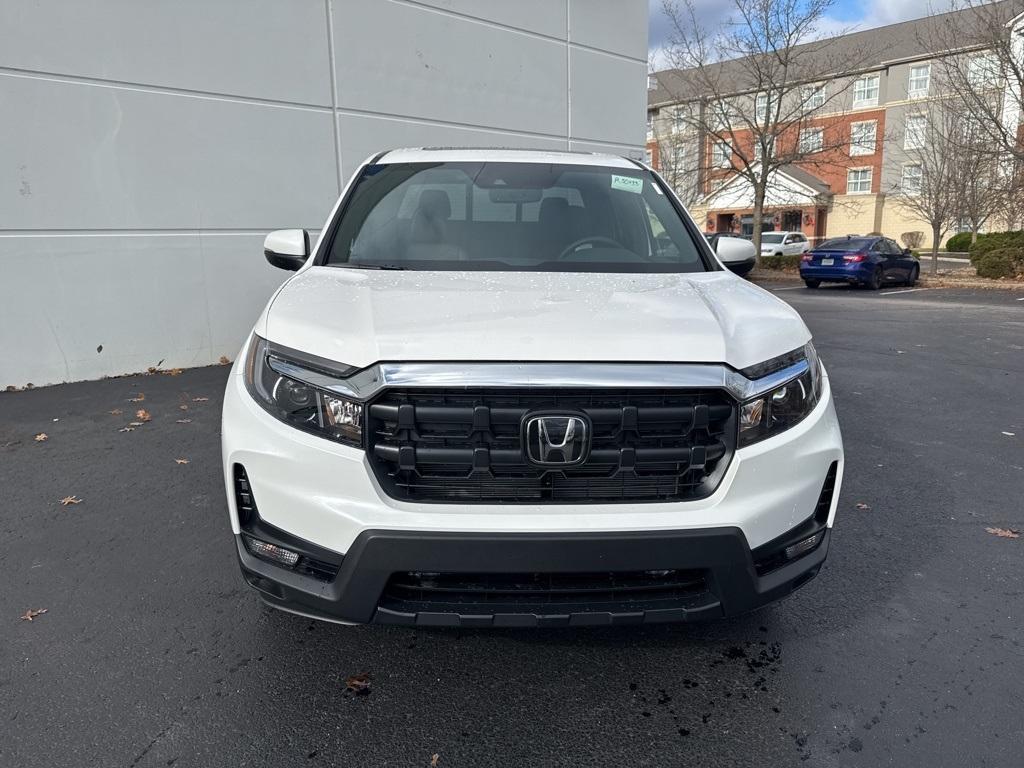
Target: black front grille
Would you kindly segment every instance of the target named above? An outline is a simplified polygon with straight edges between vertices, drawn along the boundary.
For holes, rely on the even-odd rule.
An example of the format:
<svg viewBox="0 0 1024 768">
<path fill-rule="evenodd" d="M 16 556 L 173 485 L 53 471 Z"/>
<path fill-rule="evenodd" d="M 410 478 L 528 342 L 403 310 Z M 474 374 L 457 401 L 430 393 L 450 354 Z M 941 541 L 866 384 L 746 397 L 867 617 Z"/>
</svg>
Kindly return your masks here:
<svg viewBox="0 0 1024 768">
<path fill-rule="evenodd" d="M 385 587 L 379 606 L 393 611 L 408 612 L 495 613 L 650 610 L 666 605 L 677 607 L 680 601 L 704 595 L 708 589 L 705 571 L 700 570 L 647 571 L 599 573 L 437 573 L 411 572 L 393 574 Z"/>
<path fill-rule="evenodd" d="M 521 503 L 563 503 L 691 500 L 709 495 L 719 482 L 732 455 L 735 439 L 735 404 L 723 391 L 634 389 L 624 390 L 498 389 L 451 389 L 387 390 L 369 405 L 367 429 L 369 459 L 382 488 L 395 499 L 420 502 Z M 565 468 L 538 467 L 528 462 L 523 450 L 521 428 L 525 415 L 538 411 L 584 413 L 593 427 L 591 451 L 585 463 Z"/>
</svg>

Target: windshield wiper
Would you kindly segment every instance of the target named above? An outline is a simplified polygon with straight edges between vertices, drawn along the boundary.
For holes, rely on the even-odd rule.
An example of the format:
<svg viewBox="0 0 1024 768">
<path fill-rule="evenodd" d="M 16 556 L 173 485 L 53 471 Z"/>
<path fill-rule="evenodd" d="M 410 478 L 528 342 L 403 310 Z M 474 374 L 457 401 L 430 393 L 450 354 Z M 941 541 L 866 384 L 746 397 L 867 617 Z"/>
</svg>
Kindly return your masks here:
<svg viewBox="0 0 1024 768">
<path fill-rule="evenodd" d="M 393 264 L 355 264 L 350 262 L 345 264 L 346 267 L 351 268 L 363 269 L 384 270 L 392 270 L 399 271 L 406 270 L 406 267 Z"/>
</svg>

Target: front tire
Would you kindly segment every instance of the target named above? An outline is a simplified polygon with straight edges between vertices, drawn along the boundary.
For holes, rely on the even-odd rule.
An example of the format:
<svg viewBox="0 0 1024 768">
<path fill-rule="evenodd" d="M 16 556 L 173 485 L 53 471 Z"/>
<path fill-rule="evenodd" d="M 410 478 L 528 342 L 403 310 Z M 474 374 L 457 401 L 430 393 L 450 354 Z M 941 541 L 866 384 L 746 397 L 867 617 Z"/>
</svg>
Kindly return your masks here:
<svg viewBox="0 0 1024 768">
<path fill-rule="evenodd" d="M 869 281 L 866 285 L 870 290 L 876 291 L 880 289 L 884 279 L 884 274 L 881 267 L 876 267 Z"/>
<path fill-rule="evenodd" d="M 905 284 L 909 287 L 913 287 L 916 283 L 919 276 L 919 267 L 915 265 L 911 270 L 910 275 Z"/>
<path fill-rule="evenodd" d="M 815 279 L 805 279 L 805 284 L 808 289 L 817 289 L 820 285 L 822 281 Z"/>
</svg>

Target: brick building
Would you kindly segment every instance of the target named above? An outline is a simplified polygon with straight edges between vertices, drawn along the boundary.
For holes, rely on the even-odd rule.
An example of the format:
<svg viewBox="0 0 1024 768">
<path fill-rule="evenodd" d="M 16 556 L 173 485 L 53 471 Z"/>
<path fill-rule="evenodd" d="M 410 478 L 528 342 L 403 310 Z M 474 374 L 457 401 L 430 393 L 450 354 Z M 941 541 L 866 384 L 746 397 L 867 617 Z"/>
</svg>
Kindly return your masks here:
<svg viewBox="0 0 1024 768">
<path fill-rule="evenodd" d="M 820 90 L 822 106 L 800 121 L 800 126 L 782 127 L 775 139 L 778 145 L 799 142 L 822 148 L 776 170 L 766 190 L 763 230 L 801 230 L 813 243 L 826 237 L 879 231 L 893 238 L 910 231 L 924 232 L 924 246 L 930 245 L 930 227 L 902 203 L 897 192 L 919 180 L 921 171 L 913 156 L 927 138 L 924 113 L 944 98 L 938 77 L 943 56 L 965 57 L 966 66 L 984 75 L 991 69 L 989 53 L 979 48 L 937 52 L 927 42 L 938 24 L 971 24 L 973 11 L 968 9 L 841 36 L 817 45 L 814 55 L 821 57 L 820 73 L 830 73 L 820 83 L 808 82 L 803 88 Z M 734 171 L 733 154 L 750 157 L 750 131 L 734 130 L 731 145 L 713 140 L 694 127 L 696 110 L 708 110 L 710 95 L 701 92 L 686 70 L 667 70 L 651 74 L 648 83 L 647 149 L 648 160 L 671 183 L 705 231 L 750 234 L 753 228 L 754 186 Z M 998 5 L 1009 35 L 1024 32 L 1024 2 L 1006 0 Z M 760 105 L 764 95 L 741 90 L 723 96 L 735 104 Z M 737 63 L 727 61 L 716 64 L 729 82 L 729 68 Z M 978 86 L 990 89 L 1002 87 L 982 75 Z M 881 51 L 865 61 L 862 51 Z M 842 62 L 858 62 L 843 71 Z"/>
</svg>

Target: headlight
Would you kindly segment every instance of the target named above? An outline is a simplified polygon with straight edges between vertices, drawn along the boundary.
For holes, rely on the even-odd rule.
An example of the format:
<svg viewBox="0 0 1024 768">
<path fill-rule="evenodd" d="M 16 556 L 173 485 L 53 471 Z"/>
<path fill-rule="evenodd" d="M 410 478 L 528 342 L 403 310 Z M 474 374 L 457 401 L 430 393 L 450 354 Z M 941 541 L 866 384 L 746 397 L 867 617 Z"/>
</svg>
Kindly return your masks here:
<svg viewBox="0 0 1024 768">
<path fill-rule="evenodd" d="M 345 398 L 302 381 L 303 373 L 308 372 L 311 379 L 323 379 L 325 375 L 322 369 L 305 369 L 303 360 L 293 360 L 270 349 L 266 340 L 255 336 L 249 350 L 244 373 L 247 388 L 252 397 L 273 416 L 299 429 L 348 445 L 361 447 L 362 441 L 363 406 L 359 402 Z M 295 372 L 298 376 L 290 376 L 272 368 L 272 358 L 280 366 Z"/>
<path fill-rule="evenodd" d="M 822 376 L 820 362 L 813 346 L 810 342 L 801 349 L 740 372 L 750 378 L 755 379 L 771 375 L 785 375 L 786 370 L 792 367 L 794 375 L 778 386 L 741 405 L 739 424 L 739 447 L 743 447 L 775 435 L 795 425 L 807 416 L 814 408 L 821 396 Z"/>
</svg>

